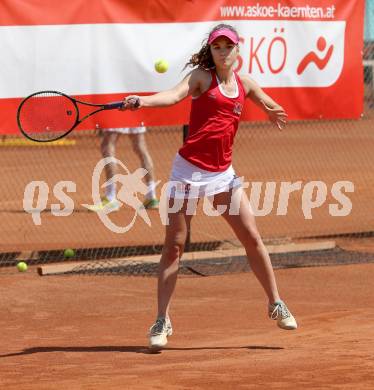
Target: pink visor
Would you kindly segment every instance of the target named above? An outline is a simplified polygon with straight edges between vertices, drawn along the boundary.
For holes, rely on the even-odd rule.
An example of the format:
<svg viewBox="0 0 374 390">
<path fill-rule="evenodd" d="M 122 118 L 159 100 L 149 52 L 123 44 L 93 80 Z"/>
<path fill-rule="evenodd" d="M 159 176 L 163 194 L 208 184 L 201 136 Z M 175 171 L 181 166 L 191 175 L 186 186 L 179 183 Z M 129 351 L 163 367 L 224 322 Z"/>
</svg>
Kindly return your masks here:
<svg viewBox="0 0 374 390">
<path fill-rule="evenodd" d="M 222 28 L 213 32 L 209 35 L 208 42 L 208 44 L 210 44 L 216 39 L 221 36 L 224 36 L 231 40 L 234 44 L 237 44 L 239 42 L 239 38 L 236 33 L 231 30 L 226 28 Z"/>
</svg>

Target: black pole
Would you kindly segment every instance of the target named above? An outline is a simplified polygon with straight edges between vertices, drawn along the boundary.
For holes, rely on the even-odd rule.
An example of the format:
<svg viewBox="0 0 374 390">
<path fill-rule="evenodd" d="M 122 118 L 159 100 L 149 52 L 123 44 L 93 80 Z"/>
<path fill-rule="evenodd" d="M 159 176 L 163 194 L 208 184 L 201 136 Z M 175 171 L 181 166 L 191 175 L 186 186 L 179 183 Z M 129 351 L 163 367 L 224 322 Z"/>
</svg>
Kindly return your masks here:
<svg viewBox="0 0 374 390">
<path fill-rule="evenodd" d="M 185 243 L 185 251 L 187 252 L 191 250 L 191 226 L 189 226 L 187 231 L 187 235 Z M 185 141 L 188 135 L 189 126 L 186 124 L 184 125 L 183 126 L 183 142 Z"/>
<path fill-rule="evenodd" d="M 186 123 L 184 126 L 183 124 L 183 142 L 185 141 L 188 135 L 188 131 L 189 127 Z"/>
</svg>

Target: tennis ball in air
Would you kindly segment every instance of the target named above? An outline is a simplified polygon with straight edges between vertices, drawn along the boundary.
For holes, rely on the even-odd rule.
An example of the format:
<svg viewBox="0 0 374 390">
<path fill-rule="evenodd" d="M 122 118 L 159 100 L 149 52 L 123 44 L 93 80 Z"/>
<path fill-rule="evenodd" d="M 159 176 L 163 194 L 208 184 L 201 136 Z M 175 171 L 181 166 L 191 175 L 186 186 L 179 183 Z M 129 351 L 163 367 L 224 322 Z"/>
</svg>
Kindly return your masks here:
<svg viewBox="0 0 374 390">
<path fill-rule="evenodd" d="M 169 66 L 168 62 L 166 60 L 162 59 L 157 59 L 155 63 L 155 70 L 159 73 L 164 73 L 168 70 Z"/>
<path fill-rule="evenodd" d="M 64 257 L 67 258 L 71 258 L 75 256 L 75 252 L 74 249 L 68 248 L 64 250 Z"/>
<path fill-rule="evenodd" d="M 26 263 L 22 261 L 17 263 L 17 268 L 19 272 L 23 272 L 27 271 L 28 267 Z"/>
</svg>

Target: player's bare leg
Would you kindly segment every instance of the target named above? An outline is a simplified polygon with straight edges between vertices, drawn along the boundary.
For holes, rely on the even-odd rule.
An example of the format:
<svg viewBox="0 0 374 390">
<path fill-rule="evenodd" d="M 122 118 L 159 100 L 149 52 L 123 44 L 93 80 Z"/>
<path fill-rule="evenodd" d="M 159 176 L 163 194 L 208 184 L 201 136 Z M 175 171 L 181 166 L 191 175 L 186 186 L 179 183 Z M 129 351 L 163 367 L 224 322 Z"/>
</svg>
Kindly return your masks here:
<svg viewBox="0 0 374 390">
<path fill-rule="evenodd" d="M 223 205 L 227 206 L 226 210 L 222 215 L 229 224 L 240 241 L 245 248 L 249 264 L 252 270 L 267 294 L 269 301 L 269 315 L 278 321 L 278 326 L 284 329 L 295 329 L 297 326 L 295 319 L 289 311 L 284 303 L 280 298 L 274 273 L 269 254 L 258 231 L 253 213 L 251 209 L 247 195 L 241 187 L 234 191 L 217 194 L 214 198 L 214 206 Z M 233 202 L 240 202 L 236 204 Z"/>
<path fill-rule="evenodd" d="M 185 210 L 179 212 L 170 214 L 169 217 L 170 224 L 166 228 L 166 234 L 163 248 L 159 267 L 158 288 L 158 316 L 168 316 L 169 305 L 172 294 L 174 290 L 177 278 L 179 263 L 184 251 L 184 247 L 188 231 L 192 216 L 185 214 Z"/>
<path fill-rule="evenodd" d="M 186 239 L 192 216 L 193 215 L 186 215 L 186 207 L 183 207 L 181 211 L 169 214 L 169 225 L 166 226 L 166 234 L 160 262 L 159 266 L 158 283 L 158 310 L 156 322 L 150 329 L 149 338 L 149 342 L 151 350 L 158 350 L 164 347 L 167 343 L 167 337 L 172 334 L 172 328 L 169 315 L 169 310 L 171 298 L 175 288 L 178 274 L 179 262 L 182 256 Z"/>
</svg>

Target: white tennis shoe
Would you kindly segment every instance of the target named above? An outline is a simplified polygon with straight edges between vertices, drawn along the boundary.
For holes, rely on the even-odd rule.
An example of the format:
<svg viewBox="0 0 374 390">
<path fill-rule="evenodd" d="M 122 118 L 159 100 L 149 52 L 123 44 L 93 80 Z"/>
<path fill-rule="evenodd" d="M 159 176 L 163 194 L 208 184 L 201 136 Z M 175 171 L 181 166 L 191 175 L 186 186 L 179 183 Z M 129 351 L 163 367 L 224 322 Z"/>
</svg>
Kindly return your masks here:
<svg viewBox="0 0 374 390">
<path fill-rule="evenodd" d="M 171 322 L 169 318 L 159 317 L 156 321 L 152 326 L 149 331 L 149 346 L 150 350 L 154 352 L 160 350 L 166 346 L 168 341 L 167 342 L 167 337 L 172 335 L 173 332 Z"/>
<path fill-rule="evenodd" d="M 268 308 L 268 312 L 269 318 L 277 321 L 277 325 L 281 328 L 287 330 L 292 330 L 297 329 L 297 323 L 295 319 L 283 301 L 278 301 L 272 304 L 269 304 Z"/>
</svg>

